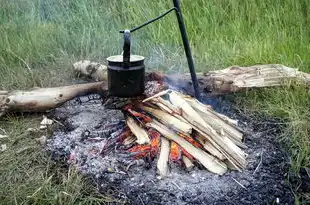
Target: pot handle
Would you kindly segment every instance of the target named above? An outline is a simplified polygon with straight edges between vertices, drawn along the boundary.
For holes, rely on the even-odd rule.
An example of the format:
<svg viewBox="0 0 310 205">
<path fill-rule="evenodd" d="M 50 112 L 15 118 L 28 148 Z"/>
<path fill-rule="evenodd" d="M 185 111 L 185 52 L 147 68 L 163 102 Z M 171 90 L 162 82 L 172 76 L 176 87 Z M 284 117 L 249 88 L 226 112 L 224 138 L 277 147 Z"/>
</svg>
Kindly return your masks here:
<svg viewBox="0 0 310 205">
<path fill-rule="evenodd" d="M 124 38 L 123 55 L 123 67 L 125 68 L 129 68 L 130 66 L 130 49 L 131 45 L 130 30 L 125 30 L 124 33 Z"/>
</svg>

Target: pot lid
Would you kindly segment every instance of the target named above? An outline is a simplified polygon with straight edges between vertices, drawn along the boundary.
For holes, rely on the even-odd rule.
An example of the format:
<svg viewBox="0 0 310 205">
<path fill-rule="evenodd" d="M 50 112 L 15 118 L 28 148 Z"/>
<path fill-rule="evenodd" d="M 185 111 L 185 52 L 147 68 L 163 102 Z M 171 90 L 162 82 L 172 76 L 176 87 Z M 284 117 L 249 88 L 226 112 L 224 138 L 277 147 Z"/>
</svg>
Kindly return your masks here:
<svg viewBox="0 0 310 205">
<path fill-rule="evenodd" d="M 116 56 L 111 56 L 107 58 L 107 61 L 112 62 L 119 62 L 119 63 L 123 62 L 123 55 L 114 55 Z M 130 55 L 130 62 L 136 62 L 141 61 L 145 59 L 143 56 L 137 55 Z"/>
</svg>

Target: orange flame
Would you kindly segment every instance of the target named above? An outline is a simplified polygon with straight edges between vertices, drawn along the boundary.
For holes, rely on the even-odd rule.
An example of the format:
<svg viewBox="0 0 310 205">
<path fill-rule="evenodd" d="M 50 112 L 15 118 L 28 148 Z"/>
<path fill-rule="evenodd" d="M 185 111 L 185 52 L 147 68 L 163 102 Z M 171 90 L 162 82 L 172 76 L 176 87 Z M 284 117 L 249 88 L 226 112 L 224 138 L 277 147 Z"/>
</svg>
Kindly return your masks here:
<svg viewBox="0 0 310 205">
<path fill-rule="evenodd" d="M 169 159 L 173 161 L 179 161 L 181 159 L 182 155 L 182 149 L 177 143 L 173 142 L 171 142 L 170 149 Z"/>
<path fill-rule="evenodd" d="M 148 156 L 150 157 L 154 157 L 158 154 L 160 143 L 160 134 L 156 131 L 150 129 L 149 131 L 148 129 L 148 133 L 151 138 L 151 143 L 146 145 L 137 145 L 127 150 L 130 152 L 136 153 L 135 158 L 135 159 L 139 159 L 144 158 Z"/>
<path fill-rule="evenodd" d="M 153 120 L 148 116 L 141 112 L 138 112 L 132 109 L 133 106 L 132 105 L 128 105 L 126 106 L 122 109 L 128 112 L 128 113 L 134 117 L 139 118 L 141 118 L 145 123 L 150 122 Z"/>
</svg>

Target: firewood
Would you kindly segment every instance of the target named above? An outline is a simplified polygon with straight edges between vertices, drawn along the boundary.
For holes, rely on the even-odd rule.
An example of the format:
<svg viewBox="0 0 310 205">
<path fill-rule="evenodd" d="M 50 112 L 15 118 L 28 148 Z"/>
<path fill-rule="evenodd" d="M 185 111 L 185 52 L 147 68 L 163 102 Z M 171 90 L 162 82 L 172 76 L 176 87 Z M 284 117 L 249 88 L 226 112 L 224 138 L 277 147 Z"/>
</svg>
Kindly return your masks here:
<svg viewBox="0 0 310 205">
<path fill-rule="evenodd" d="M 159 132 L 165 137 L 171 140 L 176 142 L 178 144 L 183 148 L 197 160 L 207 169 L 212 172 L 220 175 L 224 174 L 227 170 L 227 166 L 223 163 L 217 160 L 216 158 L 200 149 L 197 148 L 190 143 L 186 140 L 167 128 L 167 127 L 160 123 L 154 120 L 153 121 L 153 122 L 148 123 L 147 126 L 148 126 L 155 129 Z"/>
<path fill-rule="evenodd" d="M 193 162 L 188 158 L 187 157 L 183 155 L 182 158 L 184 164 L 187 170 L 190 171 L 194 166 Z"/>
<path fill-rule="evenodd" d="M 136 137 L 135 137 L 132 135 L 130 135 L 130 136 L 126 138 L 123 142 L 123 145 L 127 146 L 135 142 L 136 141 Z"/>
<path fill-rule="evenodd" d="M 181 94 L 182 97 L 194 108 L 201 111 L 201 112 L 205 113 L 209 113 L 209 112 L 216 116 L 225 122 L 236 128 L 238 128 L 238 121 L 236 120 L 234 120 L 224 115 L 214 111 L 210 105 L 206 105 L 191 97 L 192 96 L 186 96 L 188 95 Z"/>
<path fill-rule="evenodd" d="M 240 170 L 246 166 L 246 159 L 245 161 L 246 154 L 237 146 L 226 136 L 222 136 L 217 133 L 210 125 L 206 123 L 196 111 L 185 101 L 184 96 L 180 95 L 176 92 L 169 93 L 171 103 L 177 106 L 181 107 L 183 116 L 193 127 L 195 129 L 199 132 L 208 140 L 214 145 L 221 147 L 220 151 L 224 154 L 225 151 L 225 157 L 231 161 L 238 166 L 239 166 Z"/>
<path fill-rule="evenodd" d="M 143 100 L 142 102 L 146 102 L 155 98 L 159 97 L 163 95 L 165 95 L 171 91 L 172 90 L 169 89 L 162 91 L 150 97 Z"/>
<path fill-rule="evenodd" d="M 169 92 L 169 98 L 172 104 L 182 110 L 182 117 L 184 117 L 187 121 L 191 123 L 198 124 L 203 127 L 206 128 L 211 128 L 201 117 L 184 99 L 175 92 L 171 92 L 170 94 Z"/>
<path fill-rule="evenodd" d="M 17 90 L 12 92 L 2 91 L 0 93 L 0 117 L 8 112 L 37 112 L 46 111 L 60 106 L 66 102 L 76 97 L 94 93 L 104 95 L 107 91 L 107 84 L 104 82 L 97 82 L 95 83 L 77 84 L 68 86 L 49 88 L 39 88 L 28 91 L 21 91 Z"/>
<path fill-rule="evenodd" d="M 169 160 L 170 144 L 169 140 L 163 137 L 161 137 L 160 150 L 160 152 L 157 163 L 157 168 L 158 172 L 162 178 L 168 175 L 169 173 L 169 167 L 168 162 Z"/>
<path fill-rule="evenodd" d="M 154 101 L 151 103 L 154 103 L 156 105 L 162 110 L 172 115 L 174 112 L 174 111 L 170 109 L 170 108 L 163 104 L 158 101 Z"/>
<path fill-rule="evenodd" d="M 190 134 L 192 133 L 192 128 L 189 124 L 182 121 L 167 113 L 161 110 L 150 108 L 152 107 L 142 106 L 140 108 L 148 113 L 149 113 L 155 117 L 164 124 L 174 128 L 178 131 L 189 135 Z"/>
<path fill-rule="evenodd" d="M 243 135 L 240 128 L 237 126 L 233 119 L 231 119 L 212 110 L 211 106 L 208 106 L 201 103 L 194 99 L 190 99 L 190 97 L 186 97 L 186 99 L 190 104 L 198 113 L 204 120 L 206 122 L 214 129 L 222 136 L 226 136 L 234 143 L 238 146 L 242 148 L 246 148 L 246 146 L 242 143 Z"/>
<path fill-rule="evenodd" d="M 238 146 L 244 148 L 246 148 L 246 146 L 242 143 L 243 135 L 240 131 L 231 126 L 220 119 L 218 117 L 207 111 L 208 112 L 199 112 L 197 109 L 197 111 L 200 115 L 211 127 L 217 131 L 217 133 L 221 135 L 222 136 L 226 136 L 231 140 Z"/>
<path fill-rule="evenodd" d="M 87 60 L 83 60 L 75 63 L 73 65 L 75 71 L 78 76 L 83 76 L 91 78 L 95 80 L 96 81 L 102 81 L 107 80 L 107 68 L 106 66 L 99 63 L 93 62 Z"/>
<path fill-rule="evenodd" d="M 127 115 L 126 122 L 127 124 L 133 134 L 137 137 L 137 141 L 135 141 L 139 144 L 145 144 L 150 143 L 150 139 L 146 131 L 141 127 L 139 125 L 134 119 L 128 116 Z"/>
<path fill-rule="evenodd" d="M 175 113 L 179 115 L 181 115 L 181 109 L 175 106 L 171 103 L 169 101 L 165 100 L 161 97 L 156 98 L 157 102 L 158 101 L 169 108 L 170 109 Z"/>
<path fill-rule="evenodd" d="M 226 159 L 224 155 L 214 146 L 213 146 L 211 142 L 200 134 L 198 133 L 196 136 L 197 140 L 203 145 L 204 149 L 210 153 L 212 155 L 216 157 L 221 160 L 222 160 Z"/>
</svg>

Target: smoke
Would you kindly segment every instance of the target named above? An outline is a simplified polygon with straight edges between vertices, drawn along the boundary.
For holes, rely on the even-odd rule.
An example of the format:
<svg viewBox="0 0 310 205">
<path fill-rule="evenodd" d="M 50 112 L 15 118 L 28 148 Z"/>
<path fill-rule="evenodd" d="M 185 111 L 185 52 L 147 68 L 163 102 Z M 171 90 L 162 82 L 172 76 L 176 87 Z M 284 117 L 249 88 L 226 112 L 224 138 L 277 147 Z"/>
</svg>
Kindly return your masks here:
<svg viewBox="0 0 310 205">
<path fill-rule="evenodd" d="M 157 71 L 153 69 L 157 69 L 159 71 L 171 74 L 171 73 L 175 74 L 179 73 L 177 74 L 183 73 L 187 71 L 187 63 L 183 48 L 179 46 L 165 45 L 161 44 L 154 47 L 150 49 L 150 55 L 146 57 L 146 65 L 148 69 L 152 69 L 153 70 L 148 70 L 151 71 Z"/>
</svg>

